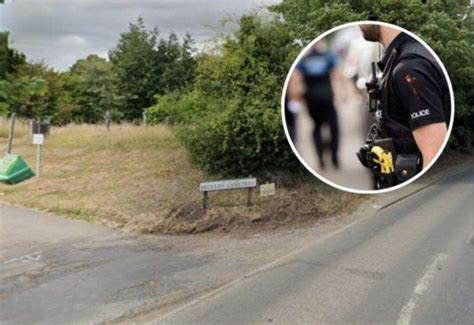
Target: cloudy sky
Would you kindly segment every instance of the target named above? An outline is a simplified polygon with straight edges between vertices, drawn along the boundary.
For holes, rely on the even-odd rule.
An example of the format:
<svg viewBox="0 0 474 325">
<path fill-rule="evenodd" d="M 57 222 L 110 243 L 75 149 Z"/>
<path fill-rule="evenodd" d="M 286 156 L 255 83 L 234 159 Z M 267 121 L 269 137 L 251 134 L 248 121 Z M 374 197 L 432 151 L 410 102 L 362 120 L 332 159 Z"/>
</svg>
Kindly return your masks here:
<svg viewBox="0 0 474 325">
<path fill-rule="evenodd" d="M 280 0 L 157 0 L 12 0 L 6 0 L 5 4 L 0 6 L 0 30 L 9 30 L 13 46 L 26 54 L 30 61 L 43 61 L 50 66 L 60 70 L 66 70 L 78 59 L 93 53 L 106 57 L 109 49 L 113 48 L 120 37 L 120 33 L 128 30 L 128 22 L 135 22 L 139 16 L 143 17 L 148 28 L 158 27 L 161 35 L 165 37 L 172 31 L 181 36 L 188 32 L 193 36 L 199 48 L 214 34 L 221 18 L 226 17 L 237 18 L 244 13 L 280 2 Z"/>
</svg>

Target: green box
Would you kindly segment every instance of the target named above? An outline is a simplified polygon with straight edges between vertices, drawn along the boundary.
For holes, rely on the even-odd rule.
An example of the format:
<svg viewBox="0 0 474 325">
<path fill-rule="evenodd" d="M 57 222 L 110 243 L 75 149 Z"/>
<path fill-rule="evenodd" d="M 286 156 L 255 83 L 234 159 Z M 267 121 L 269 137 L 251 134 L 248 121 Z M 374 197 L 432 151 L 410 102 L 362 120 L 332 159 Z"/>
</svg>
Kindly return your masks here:
<svg viewBox="0 0 474 325">
<path fill-rule="evenodd" d="M 34 176 L 34 173 L 23 159 L 23 158 L 17 155 L 7 154 L 4 158 L 0 160 L 0 182 L 11 184 L 16 184 L 28 179 Z"/>
</svg>

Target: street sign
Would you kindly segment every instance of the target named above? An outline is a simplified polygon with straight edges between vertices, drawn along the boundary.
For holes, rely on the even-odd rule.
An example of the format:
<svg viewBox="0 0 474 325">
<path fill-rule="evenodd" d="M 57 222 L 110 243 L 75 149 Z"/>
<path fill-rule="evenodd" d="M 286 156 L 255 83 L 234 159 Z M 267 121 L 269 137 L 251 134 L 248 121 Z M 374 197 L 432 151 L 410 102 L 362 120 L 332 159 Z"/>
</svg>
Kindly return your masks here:
<svg viewBox="0 0 474 325">
<path fill-rule="evenodd" d="M 199 187 L 199 191 L 203 193 L 203 208 L 207 210 L 208 204 L 208 192 L 213 191 L 218 191 L 240 189 L 247 189 L 247 193 L 246 204 L 247 206 L 251 206 L 251 190 L 257 186 L 257 178 L 248 178 L 246 179 L 238 179 L 217 181 L 205 182 L 201 183 Z"/>
<path fill-rule="evenodd" d="M 33 134 L 33 144 L 36 145 L 43 145 L 44 143 L 44 134 L 40 134 L 36 133 L 38 134 Z"/>
<path fill-rule="evenodd" d="M 224 190 L 228 190 L 244 188 L 249 188 L 256 187 L 257 182 L 256 178 L 249 178 L 245 179 L 241 179 L 225 180 L 220 181 L 204 182 L 200 184 L 199 189 L 200 192 L 219 191 Z"/>
<path fill-rule="evenodd" d="M 275 183 L 266 183 L 268 184 L 264 184 L 260 185 L 260 196 L 263 197 L 275 195 Z"/>
</svg>

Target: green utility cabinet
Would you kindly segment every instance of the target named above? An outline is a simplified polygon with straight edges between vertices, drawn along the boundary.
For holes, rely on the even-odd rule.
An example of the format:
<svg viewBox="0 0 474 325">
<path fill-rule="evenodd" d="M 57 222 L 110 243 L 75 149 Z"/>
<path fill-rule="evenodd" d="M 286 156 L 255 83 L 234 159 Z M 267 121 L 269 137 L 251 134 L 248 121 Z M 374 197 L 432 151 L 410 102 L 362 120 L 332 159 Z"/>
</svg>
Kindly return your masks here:
<svg viewBox="0 0 474 325">
<path fill-rule="evenodd" d="M 16 184 L 21 182 L 34 176 L 34 174 L 30 168 L 24 160 L 20 156 L 12 154 L 7 154 L 4 158 L 0 160 L 0 182 L 11 184 Z"/>
</svg>

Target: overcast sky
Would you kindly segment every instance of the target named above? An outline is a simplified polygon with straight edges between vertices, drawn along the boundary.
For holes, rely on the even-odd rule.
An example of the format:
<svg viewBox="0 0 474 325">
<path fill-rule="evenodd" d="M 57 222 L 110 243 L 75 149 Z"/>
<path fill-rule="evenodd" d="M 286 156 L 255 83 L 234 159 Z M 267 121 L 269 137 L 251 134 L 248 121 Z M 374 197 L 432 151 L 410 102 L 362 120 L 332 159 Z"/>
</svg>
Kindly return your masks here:
<svg viewBox="0 0 474 325">
<path fill-rule="evenodd" d="M 188 32 L 194 37 L 197 47 L 202 47 L 206 40 L 213 36 L 222 17 L 236 18 L 247 12 L 280 2 L 280 0 L 136 0 L 7 0 L 4 5 L 0 5 L 0 30 L 10 30 L 12 46 L 25 53 L 30 61 L 38 62 L 43 60 L 46 64 L 60 70 L 66 70 L 78 59 L 93 53 L 106 57 L 109 49 L 115 46 L 122 32 L 127 31 L 129 22 L 135 22 L 139 16 L 143 17 L 148 29 L 158 26 L 161 36 L 166 37 L 172 31 L 181 36 Z"/>
</svg>

